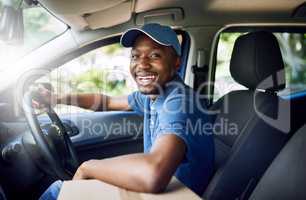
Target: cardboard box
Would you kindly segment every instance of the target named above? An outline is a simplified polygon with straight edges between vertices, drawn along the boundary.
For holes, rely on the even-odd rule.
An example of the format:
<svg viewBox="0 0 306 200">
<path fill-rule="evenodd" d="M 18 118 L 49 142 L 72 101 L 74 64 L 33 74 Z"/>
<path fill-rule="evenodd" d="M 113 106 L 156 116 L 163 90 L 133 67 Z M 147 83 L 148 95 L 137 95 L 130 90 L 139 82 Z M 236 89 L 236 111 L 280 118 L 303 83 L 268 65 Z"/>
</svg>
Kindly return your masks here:
<svg viewBox="0 0 306 200">
<path fill-rule="evenodd" d="M 58 200 L 201 200 L 201 198 L 194 193 L 175 178 L 173 178 L 169 184 L 165 192 L 158 194 L 139 193 L 126 190 L 103 182 L 96 180 L 91 180 L 69 181 L 65 181 L 59 195 Z"/>
</svg>

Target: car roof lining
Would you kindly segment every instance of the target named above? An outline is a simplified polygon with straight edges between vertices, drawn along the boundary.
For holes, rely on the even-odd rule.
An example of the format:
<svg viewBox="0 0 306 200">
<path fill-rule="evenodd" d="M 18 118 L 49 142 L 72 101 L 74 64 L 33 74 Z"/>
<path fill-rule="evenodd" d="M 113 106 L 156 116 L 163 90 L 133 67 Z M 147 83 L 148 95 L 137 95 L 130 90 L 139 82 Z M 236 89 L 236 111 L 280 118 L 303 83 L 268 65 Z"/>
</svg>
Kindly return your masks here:
<svg viewBox="0 0 306 200">
<path fill-rule="evenodd" d="M 83 30 L 93 30 L 115 26 L 129 21 L 134 18 L 134 13 L 136 14 L 158 9 L 175 8 L 181 8 L 184 12 L 184 20 L 176 23 L 179 25 L 203 25 L 218 24 L 222 25 L 232 23 L 234 19 L 237 22 L 242 19 L 248 20 L 255 19 L 261 19 L 265 21 L 276 19 L 292 19 L 292 15 L 297 7 L 304 3 L 304 0 L 271 0 L 267 1 L 257 0 L 248 1 L 242 0 L 235 0 L 235 3 L 228 0 L 207 0 L 195 1 L 191 4 L 189 1 L 166 0 L 39 0 L 42 5 L 44 6 L 70 26 L 76 29 Z"/>
<path fill-rule="evenodd" d="M 306 28 L 305 26 L 301 27 L 297 26 L 279 26 L 275 27 L 271 26 L 244 26 L 238 27 L 240 26 L 233 26 L 235 27 L 230 27 L 222 31 L 222 33 L 226 32 L 230 33 L 241 32 L 245 32 L 264 31 L 274 32 L 283 33 L 300 33 L 305 34 L 306 32 Z"/>
</svg>

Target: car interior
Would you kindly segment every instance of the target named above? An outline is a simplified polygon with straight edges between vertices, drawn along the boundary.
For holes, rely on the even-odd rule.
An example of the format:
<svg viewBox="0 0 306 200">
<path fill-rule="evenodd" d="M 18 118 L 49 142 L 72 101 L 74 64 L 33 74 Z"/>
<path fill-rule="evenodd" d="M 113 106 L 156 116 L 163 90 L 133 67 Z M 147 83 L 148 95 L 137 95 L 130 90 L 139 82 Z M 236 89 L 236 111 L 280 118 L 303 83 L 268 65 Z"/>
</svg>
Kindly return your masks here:
<svg viewBox="0 0 306 200">
<path fill-rule="evenodd" d="M 306 199 L 306 192 L 304 188 L 306 184 L 306 87 L 306 3 L 301 0 L 255 0 L 251 1 L 239 0 L 232 1 L 224 0 L 86 0 L 0 0 L 0 58 L 1 62 L 0 99 L 0 200 L 29 199 L 37 199 L 52 182 L 58 179 L 67 180 L 71 179 L 77 167 L 83 162 L 90 159 L 101 159 L 143 151 L 143 119 L 132 111 L 93 111 L 80 108 L 76 106 L 58 105 L 46 112 L 38 111 L 30 107 L 32 95 L 28 90 L 38 84 L 44 84 L 54 92 L 60 94 L 83 93 L 101 93 L 113 96 L 127 95 L 137 89 L 129 73 L 130 49 L 120 46 L 120 37 L 128 28 L 140 27 L 147 23 L 158 23 L 171 26 L 176 32 L 182 48 L 181 63 L 178 73 L 185 83 L 199 93 L 204 99 L 208 111 L 202 115 L 211 115 L 214 122 L 212 131 L 215 149 L 214 173 L 202 197 L 204 200 L 285 199 Z M 62 132 L 63 136 L 57 136 L 57 132 Z"/>
</svg>

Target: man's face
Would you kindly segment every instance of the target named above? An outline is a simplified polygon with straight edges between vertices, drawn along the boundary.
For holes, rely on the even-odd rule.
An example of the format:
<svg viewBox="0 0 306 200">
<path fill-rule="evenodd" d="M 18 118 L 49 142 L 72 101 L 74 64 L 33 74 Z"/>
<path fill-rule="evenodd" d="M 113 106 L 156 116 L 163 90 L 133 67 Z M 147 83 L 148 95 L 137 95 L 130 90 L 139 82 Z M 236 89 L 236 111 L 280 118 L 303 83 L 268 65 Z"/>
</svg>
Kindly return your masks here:
<svg viewBox="0 0 306 200">
<path fill-rule="evenodd" d="M 132 75 L 138 86 L 139 91 L 145 94 L 158 94 L 158 89 L 163 87 L 166 83 L 172 79 L 175 73 L 179 67 L 180 62 L 179 57 L 176 56 L 173 49 L 169 47 L 158 44 L 148 37 L 144 35 L 140 35 L 136 40 L 133 47 L 131 54 L 131 58 L 130 71 Z"/>
</svg>

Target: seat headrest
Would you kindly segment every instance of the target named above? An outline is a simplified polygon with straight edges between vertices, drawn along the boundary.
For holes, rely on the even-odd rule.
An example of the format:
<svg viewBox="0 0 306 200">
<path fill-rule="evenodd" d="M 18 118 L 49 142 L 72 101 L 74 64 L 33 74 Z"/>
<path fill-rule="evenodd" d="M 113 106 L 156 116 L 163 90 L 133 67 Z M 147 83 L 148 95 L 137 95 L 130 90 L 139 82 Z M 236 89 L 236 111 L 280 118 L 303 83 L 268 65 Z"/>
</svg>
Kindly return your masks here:
<svg viewBox="0 0 306 200">
<path fill-rule="evenodd" d="M 284 65 L 280 49 L 278 42 L 276 38 L 272 33 L 264 31 L 257 31 L 259 32 L 254 32 L 243 35 L 238 38 L 235 43 L 230 63 L 230 71 L 232 76 L 234 80 L 250 89 L 261 89 L 273 91 L 277 91 L 285 88 L 285 80 Z"/>
</svg>

